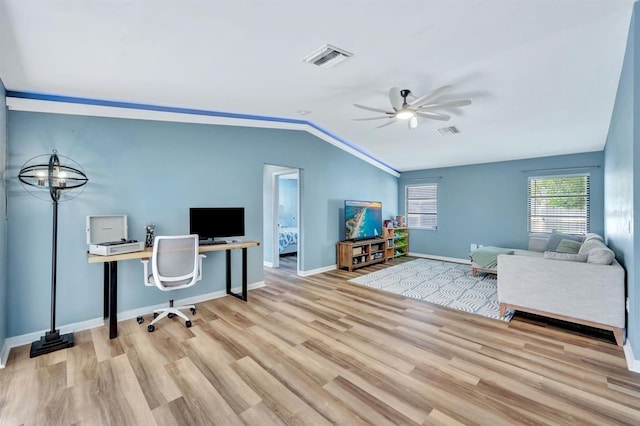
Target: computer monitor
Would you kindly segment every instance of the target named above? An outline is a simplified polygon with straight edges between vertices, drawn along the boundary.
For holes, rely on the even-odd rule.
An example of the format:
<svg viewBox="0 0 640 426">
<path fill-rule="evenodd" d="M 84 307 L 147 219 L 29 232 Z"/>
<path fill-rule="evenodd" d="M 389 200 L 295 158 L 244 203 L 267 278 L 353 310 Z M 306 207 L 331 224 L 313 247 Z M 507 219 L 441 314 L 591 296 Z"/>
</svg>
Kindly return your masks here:
<svg viewBox="0 0 640 426">
<path fill-rule="evenodd" d="M 208 208 L 190 208 L 190 233 L 199 235 L 199 239 L 203 241 L 218 238 L 245 236 L 244 207 L 210 207 Z"/>
</svg>

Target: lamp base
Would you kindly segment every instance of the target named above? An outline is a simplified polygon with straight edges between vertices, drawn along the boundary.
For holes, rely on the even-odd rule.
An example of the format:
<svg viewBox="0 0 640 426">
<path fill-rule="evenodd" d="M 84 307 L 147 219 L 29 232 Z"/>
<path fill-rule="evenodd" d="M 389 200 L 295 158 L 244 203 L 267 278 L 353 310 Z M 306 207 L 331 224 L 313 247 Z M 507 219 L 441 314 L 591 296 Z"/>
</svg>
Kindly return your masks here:
<svg viewBox="0 0 640 426">
<path fill-rule="evenodd" d="M 30 358 L 36 357 L 62 349 L 69 348 L 74 346 L 74 337 L 73 333 L 60 335 L 58 329 L 53 332 L 47 332 L 39 340 L 32 343 L 30 353 Z"/>
</svg>

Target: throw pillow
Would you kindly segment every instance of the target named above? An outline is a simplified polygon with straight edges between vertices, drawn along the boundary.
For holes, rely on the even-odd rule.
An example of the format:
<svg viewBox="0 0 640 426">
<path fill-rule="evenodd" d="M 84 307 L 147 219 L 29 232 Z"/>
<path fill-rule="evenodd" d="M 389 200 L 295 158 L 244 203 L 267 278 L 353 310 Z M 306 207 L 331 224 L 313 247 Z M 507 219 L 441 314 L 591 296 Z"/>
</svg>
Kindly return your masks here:
<svg viewBox="0 0 640 426">
<path fill-rule="evenodd" d="M 549 251 L 544 251 L 544 258 L 549 259 L 569 261 L 580 262 L 586 262 L 588 259 L 588 255 L 584 254 L 572 253 L 564 253 Z"/>
<path fill-rule="evenodd" d="M 562 239 L 566 239 L 581 242 L 585 241 L 583 236 L 567 234 L 558 231 L 554 229 L 550 235 L 548 239 L 547 244 L 545 250 L 551 251 L 555 251 L 562 240 Z"/>
<path fill-rule="evenodd" d="M 559 244 L 555 251 L 561 253 L 578 253 L 580 248 L 582 244 L 580 242 L 566 239 L 562 239 Z"/>
</svg>

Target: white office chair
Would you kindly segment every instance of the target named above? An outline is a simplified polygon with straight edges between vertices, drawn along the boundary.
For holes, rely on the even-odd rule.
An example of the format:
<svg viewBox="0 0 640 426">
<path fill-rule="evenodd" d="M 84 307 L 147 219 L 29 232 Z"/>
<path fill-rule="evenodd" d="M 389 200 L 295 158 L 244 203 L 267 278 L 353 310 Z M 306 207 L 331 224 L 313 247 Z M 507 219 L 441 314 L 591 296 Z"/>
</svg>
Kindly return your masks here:
<svg viewBox="0 0 640 426">
<path fill-rule="evenodd" d="M 146 286 L 155 286 L 163 291 L 171 291 L 189 287 L 202 279 L 202 258 L 207 257 L 198 253 L 198 235 L 183 235 L 179 236 L 156 236 L 154 241 L 153 252 L 151 259 L 151 274 L 148 269 L 149 259 L 143 259 L 145 283 Z M 172 318 L 176 315 L 184 319 L 187 328 L 191 327 L 192 323 L 186 315 L 179 310 L 184 309 L 190 309 L 192 314 L 196 313 L 195 305 L 189 305 L 174 307 L 170 299 L 170 307 L 154 310 L 154 319 L 147 328 L 149 332 L 153 332 L 157 322 L 166 317 Z M 142 317 L 138 317 L 138 324 L 144 321 Z"/>
</svg>

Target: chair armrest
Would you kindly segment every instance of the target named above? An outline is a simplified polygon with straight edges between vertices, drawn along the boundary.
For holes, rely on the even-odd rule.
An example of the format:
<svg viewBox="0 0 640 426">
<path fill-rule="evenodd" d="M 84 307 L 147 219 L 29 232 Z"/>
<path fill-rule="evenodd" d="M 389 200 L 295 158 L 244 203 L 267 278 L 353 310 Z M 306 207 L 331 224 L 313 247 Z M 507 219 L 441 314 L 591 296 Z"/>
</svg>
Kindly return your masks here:
<svg viewBox="0 0 640 426">
<path fill-rule="evenodd" d="M 198 277 L 197 279 L 198 281 L 202 279 L 202 259 L 207 257 L 207 256 L 203 254 L 199 254 L 199 256 L 198 261 L 199 259 L 198 268 Z"/>
<path fill-rule="evenodd" d="M 141 263 L 143 263 L 144 269 L 144 282 L 145 286 L 155 286 L 156 285 L 148 282 L 149 272 L 148 266 L 150 259 L 148 258 L 144 259 L 140 259 Z"/>
</svg>

